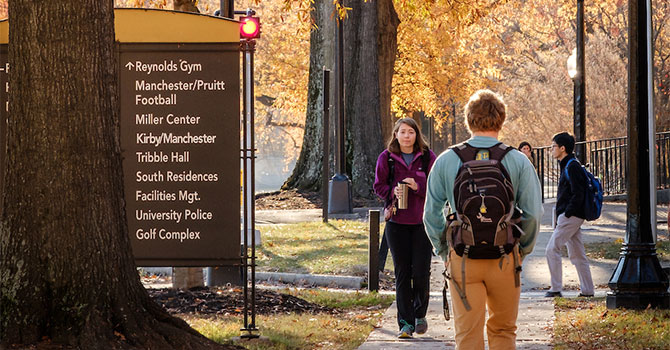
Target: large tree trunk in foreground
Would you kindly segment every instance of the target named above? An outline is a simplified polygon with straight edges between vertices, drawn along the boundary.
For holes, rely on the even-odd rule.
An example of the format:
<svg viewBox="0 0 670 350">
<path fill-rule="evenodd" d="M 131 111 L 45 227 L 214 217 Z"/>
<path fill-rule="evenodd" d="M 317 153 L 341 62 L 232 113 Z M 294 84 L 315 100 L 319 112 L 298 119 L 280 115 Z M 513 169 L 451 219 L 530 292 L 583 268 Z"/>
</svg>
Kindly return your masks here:
<svg viewBox="0 0 670 350">
<path fill-rule="evenodd" d="M 389 129 L 392 122 L 390 116 L 390 96 L 393 67 L 397 50 L 397 28 L 399 21 L 391 0 L 377 0 L 368 2 L 350 1 L 344 5 L 352 8 L 344 21 L 345 41 L 345 80 L 347 139 L 347 170 L 353 183 L 353 195 L 360 197 L 371 197 L 376 160 L 383 147 L 383 141 L 389 136 L 381 134 L 382 117 L 387 118 L 386 124 Z M 322 66 L 333 67 L 333 61 L 336 29 L 333 25 L 331 0 L 315 1 L 315 21 L 319 29 L 313 30 L 310 40 L 310 71 L 307 113 L 304 139 L 301 153 L 291 176 L 284 185 L 284 189 L 292 188 L 318 190 L 321 184 L 322 138 Z M 338 79 L 333 69 L 331 93 L 335 87 L 334 82 Z M 337 117 L 331 113 L 331 120 Z M 331 99 L 333 105 L 338 102 Z"/>
<path fill-rule="evenodd" d="M 131 252 L 124 209 L 121 163 L 119 142 L 118 69 L 114 47 L 114 29 L 112 1 L 91 0 L 42 2 L 38 6 L 27 0 L 12 0 L 10 4 L 10 113 L 8 127 L 7 175 L 3 193 L 4 210 L 0 224 L 0 311 L 0 348 L 12 344 L 30 344 L 42 341 L 88 349 L 146 348 L 157 349 L 201 349 L 226 348 L 206 339 L 181 320 L 170 316 L 149 298 L 139 280 Z"/>
</svg>

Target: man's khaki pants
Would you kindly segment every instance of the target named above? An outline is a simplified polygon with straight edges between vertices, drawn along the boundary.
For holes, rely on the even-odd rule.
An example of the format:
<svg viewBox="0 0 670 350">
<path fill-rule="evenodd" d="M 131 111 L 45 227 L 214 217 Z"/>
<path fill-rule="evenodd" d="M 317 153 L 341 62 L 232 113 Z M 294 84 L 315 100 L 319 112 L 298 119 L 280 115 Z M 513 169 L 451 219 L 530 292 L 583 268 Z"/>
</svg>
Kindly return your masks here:
<svg viewBox="0 0 670 350">
<path fill-rule="evenodd" d="M 514 254 L 506 255 L 500 268 L 500 259 L 466 259 L 465 270 L 465 292 L 467 296 L 467 300 L 472 309 L 467 311 L 455 287 L 454 282 L 462 289 L 462 259 L 452 250 L 450 254 L 449 270 L 452 278 L 449 283 L 454 315 L 455 339 L 458 350 L 484 350 L 484 336 L 485 314 L 488 306 L 489 317 L 486 323 L 486 328 L 490 350 L 498 350 L 515 349 L 516 331 L 516 324 L 520 295 L 520 287 L 515 287 L 514 271 L 515 273 Z"/>
<path fill-rule="evenodd" d="M 554 230 L 546 247 L 546 258 L 551 277 L 551 292 L 561 292 L 563 287 L 562 278 L 562 261 L 561 250 L 563 246 L 567 246 L 568 255 L 570 260 L 575 267 L 579 277 L 581 293 L 587 295 L 594 295 L 594 285 L 590 269 L 590 264 L 586 255 L 580 227 L 585 220 L 574 216 L 568 218 L 562 213 L 557 220 L 557 225 Z"/>
</svg>

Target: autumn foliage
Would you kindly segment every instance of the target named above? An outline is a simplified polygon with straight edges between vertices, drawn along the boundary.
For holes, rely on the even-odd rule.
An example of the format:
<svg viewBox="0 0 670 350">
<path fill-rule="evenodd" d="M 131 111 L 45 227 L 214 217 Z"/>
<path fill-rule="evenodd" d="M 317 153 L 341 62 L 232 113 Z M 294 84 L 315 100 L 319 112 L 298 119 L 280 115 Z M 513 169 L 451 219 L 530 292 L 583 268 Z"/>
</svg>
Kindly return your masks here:
<svg viewBox="0 0 670 350">
<path fill-rule="evenodd" d="M 391 104 L 394 117 L 423 113 L 435 123 L 437 133 L 443 133 L 454 119 L 460 126 L 462 105 L 473 91 L 485 87 L 501 92 L 509 107 L 509 118 L 502 138 L 512 145 L 526 139 L 535 145 L 546 144 L 552 134 L 565 130 L 572 131 L 573 107 L 573 84 L 567 74 L 566 60 L 575 46 L 575 24 L 576 0 L 481 0 L 455 1 L 395 0 L 394 5 L 401 22 L 398 32 L 398 50 L 393 79 Z M 305 0 L 235 1 L 236 9 L 254 8 L 262 20 L 262 37 L 256 51 L 256 128 L 260 152 L 287 154 L 289 160 L 296 157 L 301 147 L 307 101 L 307 80 L 309 65 L 309 31 L 317 29 L 310 20 L 309 11 L 313 1 Z M 594 0 L 585 3 L 585 27 L 587 139 L 625 136 L 627 100 L 627 0 Z M 670 2 L 652 0 L 654 33 L 654 78 L 657 130 L 670 130 Z M 171 9 L 172 0 L 116 0 L 117 6 Z M 201 13 L 212 14 L 221 3 L 217 0 L 195 1 Z M 6 1 L 0 1 L 0 15 L 6 11 Z M 346 17 L 346 1 L 339 14 Z"/>
</svg>

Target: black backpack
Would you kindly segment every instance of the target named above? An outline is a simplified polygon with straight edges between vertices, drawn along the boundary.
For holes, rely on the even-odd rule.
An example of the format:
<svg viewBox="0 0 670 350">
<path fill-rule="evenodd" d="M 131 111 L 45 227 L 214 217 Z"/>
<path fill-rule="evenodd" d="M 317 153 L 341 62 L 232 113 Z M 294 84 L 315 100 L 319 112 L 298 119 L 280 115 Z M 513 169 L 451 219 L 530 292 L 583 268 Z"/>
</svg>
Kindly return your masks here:
<svg viewBox="0 0 670 350">
<path fill-rule="evenodd" d="M 587 180 L 586 185 L 586 189 L 584 201 L 584 219 L 587 221 L 592 221 L 598 219 L 601 214 L 603 198 L 603 188 L 599 178 L 595 176 L 582 165 L 580 165 L 584 173 Z M 575 158 L 571 158 L 567 163 L 564 169 L 564 173 L 568 181 L 571 181 L 567 170 L 571 162 L 576 161 L 579 163 Z"/>
<path fill-rule="evenodd" d="M 507 172 L 501 162 L 502 158 L 513 148 L 499 143 L 490 148 L 480 149 L 464 143 L 452 148 L 459 157 L 463 163 L 458 172 L 454 185 L 454 192 L 456 221 L 461 223 L 459 227 L 451 232 L 452 245 L 458 255 L 476 259 L 495 259 L 511 252 L 520 237 L 512 225 L 518 222 L 519 212 L 515 216 L 514 191 Z M 488 152 L 489 156 L 485 159 L 477 160 L 476 156 L 481 151 Z"/>
<path fill-rule="evenodd" d="M 454 184 L 455 213 L 451 214 L 447 219 L 446 239 L 457 255 L 464 257 L 462 265 L 462 281 L 465 281 L 465 262 L 467 258 L 476 259 L 502 259 L 513 251 L 516 271 L 516 286 L 520 285 L 519 274 L 521 270 L 518 255 L 515 248 L 523 231 L 516 224 L 520 222 L 521 212 L 514 205 L 514 190 L 507 171 L 501 162 L 504 156 L 513 148 L 500 143 L 488 148 L 476 148 L 466 143 L 462 143 L 451 148 L 459 157 L 463 163 L 458 172 Z M 465 296 L 465 284 L 462 289 L 455 284 L 466 308 L 470 309 Z M 477 159 L 479 154 L 484 154 L 481 159 Z"/>
</svg>

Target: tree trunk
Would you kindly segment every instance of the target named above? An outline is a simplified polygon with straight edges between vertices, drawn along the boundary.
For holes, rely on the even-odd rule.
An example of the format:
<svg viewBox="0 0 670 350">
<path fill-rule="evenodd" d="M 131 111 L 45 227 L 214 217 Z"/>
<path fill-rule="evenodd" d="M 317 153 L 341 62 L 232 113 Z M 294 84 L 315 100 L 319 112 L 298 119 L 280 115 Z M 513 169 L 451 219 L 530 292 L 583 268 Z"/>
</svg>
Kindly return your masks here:
<svg viewBox="0 0 670 350">
<path fill-rule="evenodd" d="M 345 115 L 348 138 L 347 149 L 348 161 L 351 165 L 348 169 L 351 174 L 354 196 L 369 198 L 373 197 L 372 186 L 374 179 L 376 161 L 382 149 L 381 119 L 380 72 L 379 51 L 377 45 L 379 39 L 377 2 L 382 0 L 366 2 L 354 0 L 346 2 L 346 6 L 353 8 L 344 22 L 345 68 Z"/>
<path fill-rule="evenodd" d="M 11 83 L 7 146 L 7 175 L 3 193 L 4 210 L 0 224 L 0 348 L 12 344 L 33 344 L 41 341 L 87 349 L 145 348 L 160 349 L 199 349 L 226 348 L 205 338 L 179 319 L 172 317 L 151 300 L 141 284 L 135 267 L 128 235 L 124 208 L 119 136 L 118 64 L 114 44 L 113 2 L 96 0 L 44 2 L 37 6 L 27 0 L 13 0 L 10 4 L 11 13 L 9 58 Z"/>
<path fill-rule="evenodd" d="M 379 33 L 377 40 L 379 69 L 380 105 L 381 133 L 384 145 L 391 134 L 394 124 L 394 119 L 391 114 L 391 101 L 392 81 L 395 61 L 397 54 L 397 31 L 400 21 L 393 5 L 393 0 L 378 0 L 377 3 L 378 13 L 377 13 Z"/>
<path fill-rule="evenodd" d="M 371 198 L 376 160 L 388 135 L 382 134 L 382 116 L 386 116 L 387 134 L 391 133 L 390 101 L 391 83 L 397 48 L 397 28 L 399 21 L 391 0 L 377 0 L 368 2 L 350 1 L 344 5 L 352 8 L 344 21 L 346 121 L 347 127 L 347 170 L 353 183 L 353 194 L 358 197 Z M 313 31 L 310 40 L 310 71 L 307 114 L 304 140 L 300 156 L 292 174 L 284 185 L 283 189 L 293 188 L 313 190 L 319 190 L 321 182 L 322 104 L 322 66 L 333 67 L 335 28 L 332 23 L 333 10 L 331 1 L 315 1 L 315 21 L 319 29 Z M 338 77 L 333 75 L 330 80 L 334 83 Z M 331 113 L 331 121 L 336 117 Z M 331 92 L 335 91 L 332 85 Z"/>
<path fill-rule="evenodd" d="M 173 0 L 173 10 L 178 11 L 200 13 L 200 12 L 196 5 L 197 0 Z"/>
<path fill-rule="evenodd" d="M 308 97 L 304 138 L 300 154 L 292 174 L 283 185 L 282 189 L 296 188 L 303 190 L 318 191 L 321 187 L 323 128 L 323 67 L 331 69 L 331 97 L 334 90 L 334 82 L 337 78 L 334 74 L 334 59 L 335 29 L 333 15 L 334 7 L 331 0 L 316 0 L 313 5 L 312 17 L 317 28 L 312 30 L 310 37 L 310 62 L 308 84 Z M 335 117 L 331 111 L 330 119 L 333 121 Z M 332 104 L 337 103 L 331 98 Z M 331 145 L 335 144 L 331 141 Z"/>
</svg>

